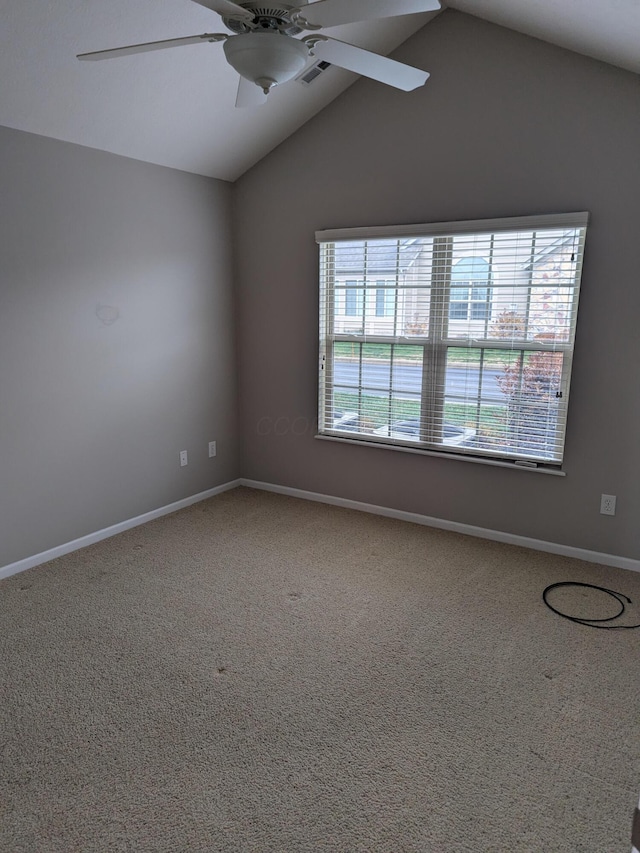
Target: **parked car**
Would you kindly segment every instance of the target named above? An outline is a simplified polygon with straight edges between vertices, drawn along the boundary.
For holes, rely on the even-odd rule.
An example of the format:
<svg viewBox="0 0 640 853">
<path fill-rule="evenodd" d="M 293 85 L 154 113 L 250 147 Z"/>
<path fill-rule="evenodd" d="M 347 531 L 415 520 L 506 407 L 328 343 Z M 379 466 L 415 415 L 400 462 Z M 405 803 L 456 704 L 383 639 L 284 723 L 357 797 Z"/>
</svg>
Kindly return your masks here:
<svg viewBox="0 0 640 853">
<path fill-rule="evenodd" d="M 372 434 L 408 440 L 417 440 L 420 436 L 420 425 L 418 419 L 408 419 L 406 420 L 398 420 L 391 423 L 390 427 L 385 425 L 374 430 Z M 475 429 L 445 422 L 443 426 L 443 444 L 450 446 L 469 446 L 473 444 L 476 434 Z"/>
<path fill-rule="evenodd" d="M 344 412 L 336 410 L 333 414 L 333 421 L 332 428 L 337 430 L 348 431 L 354 431 L 356 432 L 360 430 L 360 416 L 358 412 Z"/>
</svg>

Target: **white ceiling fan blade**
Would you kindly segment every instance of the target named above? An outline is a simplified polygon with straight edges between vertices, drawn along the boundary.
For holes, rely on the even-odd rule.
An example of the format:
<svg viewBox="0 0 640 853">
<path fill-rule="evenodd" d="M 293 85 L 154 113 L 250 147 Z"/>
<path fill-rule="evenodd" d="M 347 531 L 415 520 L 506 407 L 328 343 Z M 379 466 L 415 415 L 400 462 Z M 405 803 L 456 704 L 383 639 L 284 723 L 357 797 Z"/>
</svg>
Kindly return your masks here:
<svg viewBox="0 0 640 853">
<path fill-rule="evenodd" d="M 424 85 L 430 74 L 426 72 L 344 42 L 325 37 L 313 46 L 313 53 L 318 59 L 325 60 L 340 67 L 405 91 L 410 91 Z"/>
<path fill-rule="evenodd" d="M 151 42 L 92 52 L 77 55 L 77 59 L 91 61 L 115 58 L 128 55 L 169 48 L 182 46 L 204 42 L 215 42 L 225 40 L 229 36 L 222 34 L 203 34 L 187 37 Z"/>
<path fill-rule="evenodd" d="M 259 86 L 243 77 L 240 76 L 235 105 L 238 108 L 249 108 L 259 106 L 267 102 L 267 96 Z"/>
<path fill-rule="evenodd" d="M 230 0 L 192 0 L 205 8 L 218 13 L 220 16 L 240 20 L 252 21 L 255 17 L 253 13 L 247 10 Z"/>
<path fill-rule="evenodd" d="M 417 13 L 440 10 L 441 6 L 438 0 L 318 0 L 297 9 L 294 17 L 301 19 L 313 26 L 324 27 L 331 27 L 351 23 Z"/>
</svg>

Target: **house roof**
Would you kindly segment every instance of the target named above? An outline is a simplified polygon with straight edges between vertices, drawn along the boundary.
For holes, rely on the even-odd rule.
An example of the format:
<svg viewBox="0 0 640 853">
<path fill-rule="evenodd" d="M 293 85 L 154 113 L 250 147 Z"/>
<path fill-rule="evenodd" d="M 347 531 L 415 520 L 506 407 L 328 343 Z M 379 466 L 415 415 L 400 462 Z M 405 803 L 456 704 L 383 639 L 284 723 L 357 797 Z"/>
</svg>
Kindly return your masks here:
<svg viewBox="0 0 640 853">
<path fill-rule="evenodd" d="M 335 256 L 335 275 L 342 277 L 352 275 L 362 276 L 365 271 L 368 276 L 388 275 L 394 277 L 398 268 L 406 271 L 425 248 L 425 242 L 417 237 L 397 240 L 393 239 L 383 239 L 351 241 L 342 241 L 336 243 Z M 526 262 L 519 265 L 519 269 L 525 271 L 546 262 L 553 257 L 563 248 L 576 242 L 576 229 L 572 229 L 544 244 Z M 453 278 L 484 278 L 490 266 L 482 257 L 463 257 L 455 263 Z"/>
<path fill-rule="evenodd" d="M 362 274 L 365 269 L 368 275 L 385 275 L 395 276 L 397 266 L 405 270 L 424 248 L 423 243 L 412 237 L 402 240 L 346 241 L 336 244 L 336 254 L 335 267 L 336 275 Z"/>
</svg>

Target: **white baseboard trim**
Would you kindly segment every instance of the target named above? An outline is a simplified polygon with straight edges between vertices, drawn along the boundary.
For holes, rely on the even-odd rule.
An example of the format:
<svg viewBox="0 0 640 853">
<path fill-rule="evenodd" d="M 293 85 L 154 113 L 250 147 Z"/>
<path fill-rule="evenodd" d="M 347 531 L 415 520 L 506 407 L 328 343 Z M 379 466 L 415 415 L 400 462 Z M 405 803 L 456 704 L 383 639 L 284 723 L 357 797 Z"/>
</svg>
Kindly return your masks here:
<svg viewBox="0 0 640 853">
<path fill-rule="evenodd" d="M 450 531 L 583 560 L 609 566 L 640 572 L 640 560 L 550 542 L 419 514 L 290 487 L 243 478 L 239 478 L 95 532 L 0 568 L 0 580 L 57 558 L 189 506 L 240 486 L 252 488 L 383 516 Z"/>
<path fill-rule="evenodd" d="M 446 530 L 523 547 L 633 571 L 640 572 L 640 560 L 580 548 L 518 535 L 390 508 L 279 485 L 241 478 L 240 485 L 317 502 L 324 503 Z"/>
<path fill-rule="evenodd" d="M 241 481 L 237 479 L 167 505 L 84 536 L 35 555 L 7 565 L 0 569 L 0 580 L 98 542 L 168 514 L 172 513 L 241 485 Z"/>
</svg>

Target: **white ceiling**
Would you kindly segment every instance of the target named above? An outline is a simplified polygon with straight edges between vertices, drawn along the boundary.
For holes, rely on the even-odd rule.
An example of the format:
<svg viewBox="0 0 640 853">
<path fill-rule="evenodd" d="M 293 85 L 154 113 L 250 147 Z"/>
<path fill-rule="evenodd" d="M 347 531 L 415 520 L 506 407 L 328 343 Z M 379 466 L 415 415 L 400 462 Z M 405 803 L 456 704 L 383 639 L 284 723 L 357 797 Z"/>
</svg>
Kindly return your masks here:
<svg viewBox="0 0 640 853">
<path fill-rule="evenodd" d="M 221 44 L 206 43 L 94 63 L 81 63 L 74 58 L 77 53 L 207 32 L 228 32 L 217 15 L 187 0 L 0 0 L 0 124 L 166 166 L 233 181 L 357 80 L 357 76 L 332 66 L 308 88 L 294 81 L 271 93 L 266 106 L 250 110 L 234 109 L 238 75 L 226 64 Z M 640 0 L 448 0 L 452 7 L 640 73 Z M 332 36 L 387 55 L 434 16 L 413 15 L 331 29 Z"/>
</svg>

